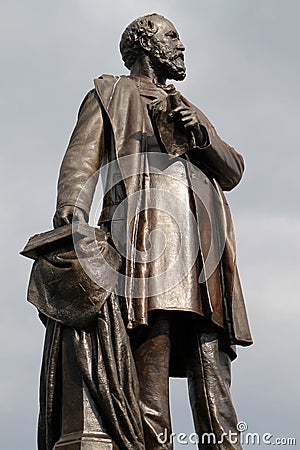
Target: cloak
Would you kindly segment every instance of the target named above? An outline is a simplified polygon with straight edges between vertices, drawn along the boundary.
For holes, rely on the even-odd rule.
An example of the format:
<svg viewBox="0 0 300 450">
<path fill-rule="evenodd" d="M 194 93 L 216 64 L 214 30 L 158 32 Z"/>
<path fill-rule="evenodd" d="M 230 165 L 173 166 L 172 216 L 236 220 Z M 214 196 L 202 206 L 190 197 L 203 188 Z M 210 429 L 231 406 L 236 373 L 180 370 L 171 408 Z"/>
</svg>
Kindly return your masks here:
<svg viewBox="0 0 300 450">
<path fill-rule="evenodd" d="M 100 168 L 107 167 L 105 180 L 101 177 L 105 193 L 102 211 L 99 222 L 101 226 L 114 220 L 121 223 L 120 228 L 126 229 L 124 268 L 125 279 L 124 292 L 128 313 L 128 327 L 135 327 L 141 324 L 147 324 L 148 302 L 148 292 L 147 263 L 138 259 L 138 253 L 148 242 L 149 223 L 150 185 L 149 163 L 147 152 L 147 139 L 149 132 L 147 111 L 141 99 L 141 89 L 149 95 L 158 88 L 148 80 L 129 76 L 103 75 L 95 81 L 95 89 L 89 92 L 83 102 L 79 111 L 78 119 L 62 164 L 58 185 L 58 195 L 57 208 L 69 205 L 80 207 L 88 216 Z M 205 146 L 200 148 L 193 147 L 184 155 L 190 184 L 194 199 L 195 212 L 199 235 L 201 260 L 203 265 L 201 280 L 201 308 L 203 316 L 222 329 L 229 344 L 250 345 L 252 340 L 236 263 L 234 231 L 229 206 L 223 193 L 234 188 L 240 181 L 244 168 L 242 156 L 220 138 L 206 116 L 181 95 L 182 102 L 196 110 L 200 125 L 205 128 L 207 135 Z M 123 213 L 132 219 L 129 227 L 127 217 L 115 216 L 119 206 L 127 198 L 127 206 Z"/>
</svg>

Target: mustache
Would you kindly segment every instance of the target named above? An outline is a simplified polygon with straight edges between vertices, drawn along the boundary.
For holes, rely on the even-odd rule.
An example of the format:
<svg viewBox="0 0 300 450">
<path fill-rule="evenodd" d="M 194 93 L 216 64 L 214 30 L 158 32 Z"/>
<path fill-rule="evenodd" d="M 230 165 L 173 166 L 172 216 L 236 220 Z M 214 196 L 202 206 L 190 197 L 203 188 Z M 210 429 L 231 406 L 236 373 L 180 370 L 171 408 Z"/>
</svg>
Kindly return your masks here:
<svg viewBox="0 0 300 450">
<path fill-rule="evenodd" d="M 177 52 L 177 53 L 173 55 L 170 59 L 173 61 L 173 60 L 182 59 L 180 60 L 184 61 L 184 53 L 182 52 Z"/>
<path fill-rule="evenodd" d="M 178 60 L 184 61 L 184 55 L 183 51 L 171 51 L 171 50 L 166 52 L 161 49 L 156 49 L 156 50 L 153 55 L 157 58 L 162 59 L 167 59 L 172 62 Z"/>
</svg>

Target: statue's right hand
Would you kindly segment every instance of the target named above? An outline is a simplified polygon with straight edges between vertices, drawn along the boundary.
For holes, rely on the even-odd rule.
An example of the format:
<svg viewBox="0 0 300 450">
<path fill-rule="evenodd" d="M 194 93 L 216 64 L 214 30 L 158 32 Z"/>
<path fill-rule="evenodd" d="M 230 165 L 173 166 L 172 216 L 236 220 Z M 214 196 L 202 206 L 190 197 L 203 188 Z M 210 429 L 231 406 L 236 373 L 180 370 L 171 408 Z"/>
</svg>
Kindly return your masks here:
<svg viewBox="0 0 300 450">
<path fill-rule="evenodd" d="M 72 206 L 67 205 L 58 209 L 55 214 L 53 220 L 53 224 L 54 228 L 57 228 L 66 224 L 70 224 L 73 220 L 78 221 L 82 221 L 87 222 L 87 220 L 85 212 L 79 208 Z"/>
</svg>

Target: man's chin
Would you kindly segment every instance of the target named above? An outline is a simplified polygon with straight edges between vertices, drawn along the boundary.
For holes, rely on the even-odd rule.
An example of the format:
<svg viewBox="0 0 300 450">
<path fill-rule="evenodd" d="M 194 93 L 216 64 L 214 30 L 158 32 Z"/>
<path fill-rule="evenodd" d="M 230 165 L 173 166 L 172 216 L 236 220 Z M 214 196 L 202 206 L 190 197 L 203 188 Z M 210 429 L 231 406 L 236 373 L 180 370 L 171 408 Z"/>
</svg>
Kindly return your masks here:
<svg viewBox="0 0 300 450">
<path fill-rule="evenodd" d="M 185 79 L 186 75 L 186 69 L 185 65 L 183 61 L 179 63 L 179 61 L 177 64 L 172 61 L 164 61 L 160 58 L 161 59 L 157 59 L 154 63 L 154 68 L 155 66 L 159 69 L 160 73 L 164 75 L 166 79 L 170 80 L 181 81 Z"/>
<path fill-rule="evenodd" d="M 172 73 L 172 79 L 176 81 L 181 81 L 185 79 L 186 75 L 186 68 L 184 62 L 179 59 L 178 59 L 172 64 L 172 68 L 170 71 L 170 76 Z"/>
<path fill-rule="evenodd" d="M 173 80 L 178 81 L 183 81 L 185 79 L 186 75 L 186 71 L 180 71 L 179 73 L 179 71 L 174 74 L 173 75 Z"/>
<path fill-rule="evenodd" d="M 170 80 L 181 81 L 183 81 L 185 79 L 186 75 L 186 71 L 182 69 L 183 70 L 177 70 L 169 71 L 166 78 Z"/>
</svg>

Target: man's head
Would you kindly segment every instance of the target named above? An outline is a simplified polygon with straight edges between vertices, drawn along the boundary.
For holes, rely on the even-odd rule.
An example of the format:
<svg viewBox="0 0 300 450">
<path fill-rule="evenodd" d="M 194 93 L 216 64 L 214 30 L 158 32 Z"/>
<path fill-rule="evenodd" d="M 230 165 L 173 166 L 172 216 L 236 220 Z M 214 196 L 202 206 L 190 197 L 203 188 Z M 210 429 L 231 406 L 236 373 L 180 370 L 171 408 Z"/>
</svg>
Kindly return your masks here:
<svg viewBox="0 0 300 450">
<path fill-rule="evenodd" d="M 185 78 L 186 72 L 184 61 L 184 47 L 174 26 L 171 22 L 162 16 L 157 14 L 149 14 L 133 21 L 125 30 L 122 35 L 120 43 L 120 49 L 125 66 L 130 70 L 138 59 L 148 56 L 150 62 L 154 69 L 167 79 L 182 80 Z"/>
</svg>

